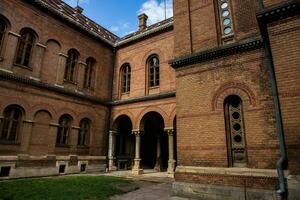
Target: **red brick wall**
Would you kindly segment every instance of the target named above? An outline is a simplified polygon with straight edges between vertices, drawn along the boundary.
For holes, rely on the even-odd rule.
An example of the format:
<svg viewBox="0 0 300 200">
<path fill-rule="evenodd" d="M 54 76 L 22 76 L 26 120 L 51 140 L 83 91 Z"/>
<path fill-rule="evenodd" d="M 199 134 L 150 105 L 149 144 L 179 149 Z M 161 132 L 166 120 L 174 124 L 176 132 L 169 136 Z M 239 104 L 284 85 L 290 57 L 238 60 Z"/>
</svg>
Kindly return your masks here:
<svg viewBox="0 0 300 200">
<path fill-rule="evenodd" d="M 285 133 L 289 166 L 289 170 L 296 173 L 300 173 L 300 150 L 299 146 L 300 140 L 299 134 L 300 130 L 300 126 L 299 122 L 300 116 L 300 67 L 299 69 L 300 60 L 299 56 L 300 50 L 300 17 L 288 18 L 269 25 L 269 30 L 272 50 L 278 86 L 283 121 L 283 125 Z"/>
<path fill-rule="evenodd" d="M 144 96 L 150 94 L 155 94 L 164 93 L 172 91 L 175 91 L 175 71 L 168 63 L 169 60 L 173 58 L 173 52 L 174 44 L 173 31 L 169 31 L 133 44 L 129 46 L 121 48 L 117 50 L 115 69 L 114 77 L 113 94 L 113 99 L 127 99 Z M 147 59 L 153 54 L 159 55 L 160 63 L 160 84 L 159 88 L 153 90 L 149 89 L 147 81 L 148 72 Z M 121 93 L 121 86 L 120 88 L 121 80 L 121 68 L 124 63 L 129 63 L 131 67 L 131 90 L 129 94 L 123 95 Z"/>
<path fill-rule="evenodd" d="M 224 101 L 227 96 L 232 95 L 237 95 L 241 97 L 243 104 L 246 144 L 247 142 L 248 162 L 247 167 L 254 168 L 261 168 L 274 169 L 278 158 L 278 144 L 274 121 L 274 116 L 272 102 L 270 94 L 267 66 L 263 62 L 263 50 L 257 50 L 250 52 L 241 54 L 199 64 L 184 68 L 176 72 L 177 79 L 176 84 L 177 88 L 177 110 L 178 164 L 187 166 L 220 167 L 228 167 L 224 113 Z"/>
</svg>

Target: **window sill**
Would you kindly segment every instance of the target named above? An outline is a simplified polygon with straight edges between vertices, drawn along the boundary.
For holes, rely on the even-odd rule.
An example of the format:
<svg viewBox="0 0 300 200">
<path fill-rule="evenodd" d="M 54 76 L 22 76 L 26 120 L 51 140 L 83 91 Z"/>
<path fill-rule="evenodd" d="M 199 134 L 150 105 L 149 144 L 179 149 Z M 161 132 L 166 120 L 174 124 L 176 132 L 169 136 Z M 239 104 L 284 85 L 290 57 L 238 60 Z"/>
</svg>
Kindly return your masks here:
<svg viewBox="0 0 300 200">
<path fill-rule="evenodd" d="M 149 90 L 160 88 L 160 86 L 151 86 L 153 87 L 149 87 Z"/>
<path fill-rule="evenodd" d="M 31 67 L 19 64 L 15 63 L 13 65 L 27 70 L 33 71 L 33 69 Z"/>
<path fill-rule="evenodd" d="M 77 82 L 64 79 L 64 83 L 69 84 L 77 85 Z"/>
<path fill-rule="evenodd" d="M 131 93 L 129 92 L 122 92 L 121 95 L 129 95 Z"/>
<path fill-rule="evenodd" d="M 4 140 L 0 140 L 0 145 L 20 145 L 20 143 L 16 141 L 10 141 Z"/>
<path fill-rule="evenodd" d="M 70 148 L 70 145 L 64 144 L 56 144 L 56 147 L 59 148 Z"/>
<path fill-rule="evenodd" d="M 78 145 L 77 148 L 80 149 L 89 149 L 89 146 L 83 145 Z"/>
</svg>

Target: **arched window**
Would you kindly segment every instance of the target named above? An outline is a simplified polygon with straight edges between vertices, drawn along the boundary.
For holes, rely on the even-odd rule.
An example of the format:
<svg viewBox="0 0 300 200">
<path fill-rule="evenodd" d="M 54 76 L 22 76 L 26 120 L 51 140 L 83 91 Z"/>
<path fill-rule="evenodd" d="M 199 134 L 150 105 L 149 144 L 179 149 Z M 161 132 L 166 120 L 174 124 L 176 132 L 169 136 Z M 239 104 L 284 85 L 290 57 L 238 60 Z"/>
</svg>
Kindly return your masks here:
<svg viewBox="0 0 300 200">
<path fill-rule="evenodd" d="M 3 43 L 5 33 L 6 29 L 6 24 L 1 18 L 0 20 L 0 50 L 1 50 Z"/>
<path fill-rule="evenodd" d="M 68 115 L 63 115 L 59 120 L 59 124 L 57 133 L 57 137 L 56 144 L 61 145 L 66 145 L 68 142 L 68 137 L 72 127 L 72 118 Z"/>
<path fill-rule="evenodd" d="M 121 81 L 122 86 L 121 88 L 121 92 L 124 93 L 130 92 L 130 88 L 131 76 L 131 68 L 129 64 L 127 63 L 125 64 L 121 67 L 122 80 Z"/>
<path fill-rule="evenodd" d="M 79 53 L 74 49 L 72 49 L 68 51 L 68 57 L 66 62 L 64 78 L 66 82 L 67 81 L 74 82 L 75 80 L 75 76 L 77 64 L 78 63 Z"/>
<path fill-rule="evenodd" d="M 32 53 L 33 47 L 34 47 L 34 43 L 36 38 L 34 33 L 32 31 L 25 29 L 27 30 L 25 30 L 21 32 L 21 36 L 19 39 L 18 47 L 17 51 L 16 60 L 16 64 L 28 67 Z"/>
<path fill-rule="evenodd" d="M 88 58 L 86 62 L 86 64 L 87 64 L 85 68 L 84 79 L 84 88 L 90 88 L 92 87 L 92 83 L 93 79 L 94 68 L 96 61 L 94 58 Z"/>
<path fill-rule="evenodd" d="M 156 55 L 152 55 L 148 60 L 149 76 L 149 87 L 154 87 L 159 86 L 160 82 L 159 67 L 160 61 L 159 63 L 159 59 Z"/>
<path fill-rule="evenodd" d="M 235 95 L 231 95 L 225 99 L 224 105 L 225 111 L 226 133 L 227 139 L 228 157 L 229 167 L 245 167 L 247 163 L 246 143 L 245 138 L 245 134 L 243 114 L 242 101 L 239 97 Z"/>
<path fill-rule="evenodd" d="M 18 133 L 20 129 L 22 122 L 22 111 L 20 108 L 16 107 L 9 107 L 4 111 L 3 115 L 4 119 L 3 117 L 0 129 L 1 127 L 1 138 L 0 140 L 5 141 L 16 141 L 17 139 Z"/>
<path fill-rule="evenodd" d="M 83 119 L 82 121 L 81 119 L 79 132 L 78 139 L 78 145 L 82 146 L 86 145 L 87 139 L 89 137 L 90 133 L 90 121 L 87 119 Z"/>
</svg>

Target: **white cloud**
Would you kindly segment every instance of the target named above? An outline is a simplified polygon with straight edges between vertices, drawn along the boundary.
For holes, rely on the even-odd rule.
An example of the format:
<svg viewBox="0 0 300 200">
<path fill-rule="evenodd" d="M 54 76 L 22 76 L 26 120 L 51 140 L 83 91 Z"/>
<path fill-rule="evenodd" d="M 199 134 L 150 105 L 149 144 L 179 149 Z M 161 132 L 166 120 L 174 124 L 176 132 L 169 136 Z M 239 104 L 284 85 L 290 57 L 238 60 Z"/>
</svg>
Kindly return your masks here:
<svg viewBox="0 0 300 200">
<path fill-rule="evenodd" d="M 146 13 L 145 14 L 149 17 L 148 19 L 149 25 L 156 23 L 165 19 L 165 11 L 164 0 L 148 0 L 144 3 L 143 3 L 142 7 L 139 11 L 138 14 Z M 174 16 L 173 15 L 173 7 L 172 0 L 166 0 L 166 10 L 167 18 Z"/>
<path fill-rule="evenodd" d="M 120 29 L 120 27 L 118 26 L 111 26 L 110 29 L 112 32 L 118 32 Z"/>
<path fill-rule="evenodd" d="M 75 7 L 77 4 L 77 0 L 64 0 L 66 3 L 73 7 Z M 81 4 L 85 4 L 89 3 L 89 0 L 79 0 L 79 6 L 83 5 Z"/>
</svg>

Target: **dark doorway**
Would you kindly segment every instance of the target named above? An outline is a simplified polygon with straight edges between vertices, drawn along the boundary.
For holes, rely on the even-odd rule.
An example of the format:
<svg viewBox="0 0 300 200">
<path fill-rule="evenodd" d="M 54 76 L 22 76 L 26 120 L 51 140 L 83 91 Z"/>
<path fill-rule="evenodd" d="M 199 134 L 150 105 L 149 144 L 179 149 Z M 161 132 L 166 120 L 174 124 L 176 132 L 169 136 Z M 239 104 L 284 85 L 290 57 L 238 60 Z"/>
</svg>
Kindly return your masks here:
<svg viewBox="0 0 300 200">
<path fill-rule="evenodd" d="M 159 171 L 167 169 L 168 163 L 168 136 L 164 132 L 164 122 L 162 117 L 159 113 L 153 112 L 148 112 L 143 118 L 141 122 L 141 126 L 144 132 L 141 139 L 141 164 L 144 169 L 152 169 L 154 168 Z M 160 157 L 158 153 L 160 149 Z"/>
<path fill-rule="evenodd" d="M 129 117 L 125 115 L 122 115 L 117 119 L 116 124 L 117 122 L 116 127 L 117 131 L 116 138 L 115 155 L 117 159 L 116 160 L 116 164 L 119 170 L 126 170 L 131 168 L 134 157 L 135 151 L 135 138 L 133 134 L 132 136 L 132 125 L 131 121 Z"/>
</svg>

